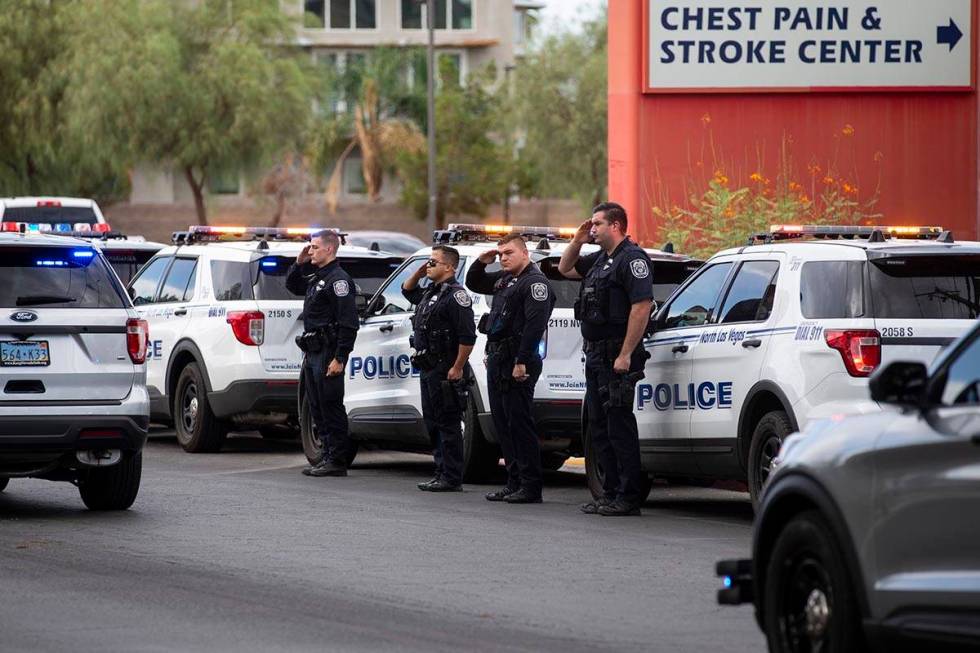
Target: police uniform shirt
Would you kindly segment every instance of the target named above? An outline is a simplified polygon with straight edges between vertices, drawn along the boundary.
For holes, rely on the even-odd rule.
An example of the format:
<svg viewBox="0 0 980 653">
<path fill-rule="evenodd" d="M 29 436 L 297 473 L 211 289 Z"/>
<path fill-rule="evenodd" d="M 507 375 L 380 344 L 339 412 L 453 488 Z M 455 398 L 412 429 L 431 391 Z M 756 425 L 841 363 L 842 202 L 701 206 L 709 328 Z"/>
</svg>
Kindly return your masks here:
<svg viewBox="0 0 980 653">
<path fill-rule="evenodd" d="M 582 335 L 587 340 L 594 341 L 625 338 L 631 306 L 641 301 L 653 299 L 653 281 L 647 253 L 627 237 L 617 247 L 610 256 L 603 250 L 579 258 L 574 269 L 583 277 L 582 288 L 594 286 L 601 311 L 605 320 L 603 324 L 597 324 L 582 317 Z"/>
<path fill-rule="evenodd" d="M 516 337 L 521 338 L 514 363 L 525 364 L 537 356 L 538 346 L 544 335 L 556 298 L 550 282 L 534 263 L 530 263 L 516 277 L 502 270 L 494 273 L 487 273 L 485 264 L 477 260 L 471 266 L 466 278 L 466 287 L 479 294 L 494 295 L 488 320 L 488 342 L 496 342 Z"/>
<path fill-rule="evenodd" d="M 449 342 L 464 346 L 476 344 L 476 333 L 474 316 L 471 297 L 454 276 L 445 282 L 430 284 L 426 289 L 418 286 L 410 290 L 402 288 L 403 294 L 407 300 L 417 307 L 413 323 L 415 330 L 415 348 L 420 351 L 432 348 L 428 339 L 430 334 L 437 331 L 449 331 Z M 459 350 L 454 350 L 446 353 L 455 356 Z"/>
<path fill-rule="evenodd" d="M 299 265 L 295 263 L 289 269 L 286 279 L 286 287 L 295 294 L 305 296 L 302 318 L 305 332 L 323 329 L 334 331 L 336 338 L 336 351 L 334 358 L 345 364 L 353 348 L 359 324 L 355 300 L 356 287 L 353 280 L 347 272 L 343 270 L 336 259 L 320 269 L 310 263 Z"/>
</svg>

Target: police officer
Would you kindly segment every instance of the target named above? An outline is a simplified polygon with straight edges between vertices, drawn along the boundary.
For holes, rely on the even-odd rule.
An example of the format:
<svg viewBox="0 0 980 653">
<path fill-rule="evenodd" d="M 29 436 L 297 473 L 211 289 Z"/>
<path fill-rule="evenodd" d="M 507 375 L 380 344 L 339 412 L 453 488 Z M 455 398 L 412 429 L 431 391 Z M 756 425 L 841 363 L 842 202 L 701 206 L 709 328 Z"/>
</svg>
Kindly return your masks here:
<svg viewBox="0 0 980 653">
<path fill-rule="evenodd" d="M 319 463 L 303 470 L 304 476 L 347 476 L 349 449 L 348 420 L 344 403 L 344 368 L 354 345 L 359 323 L 355 305 L 355 285 L 350 275 L 339 266 L 336 255 L 341 241 L 337 233 L 326 230 L 314 234 L 309 245 L 303 248 L 286 276 L 286 287 L 296 295 L 305 295 L 303 314 L 304 333 L 297 338 L 297 343 L 304 352 L 303 371 L 305 390 L 318 436 L 323 444 L 323 456 Z"/>
<path fill-rule="evenodd" d="M 435 492 L 462 491 L 463 445 L 461 423 L 467 395 L 468 378 L 464 378 L 467 361 L 477 338 L 471 297 L 455 277 L 460 258 L 457 249 L 439 244 L 433 247 L 428 261 L 411 275 L 402 286 L 403 295 L 417 307 L 413 320 L 413 343 L 416 353 L 412 360 L 414 366 L 420 370 L 421 402 L 424 421 L 434 448 L 435 475 L 432 480 L 418 484 L 419 490 Z M 427 288 L 421 289 L 418 284 L 424 275 L 431 281 Z"/>
<path fill-rule="evenodd" d="M 556 298 L 550 283 L 537 266 L 532 263 L 524 240 L 519 234 L 512 234 L 500 239 L 497 247 L 480 255 L 467 273 L 466 284 L 471 291 L 493 296 L 491 312 L 481 320 L 481 331 L 489 336 L 486 348 L 490 408 L 506 464 L 508 479 L 506 488 L 486 494 L 486 500 L 520 504 L 542 502 L 542 472 L 538 438 L 533 424 L 532 409 L 534 387 L 541 373 L 542 363 L 538 348 L 546 329 Z M 485 268 L 499 256 L 502 270 L 488 274 Z"/>
<path fill-rule="evenodd" d="M 586 403 L 591 438 L 598 464 L 603 471 L 603 496 L 580 507 L 583 512 L 608 516 L 639 515 L 645 479 L 641 471 L 637 424 L 633 410 L 635 384 L 642 376 L 647 354 L 642 342 L 649 321 L 653 298 L 651 273 L 647 254 L 627 236 L 627 214 L 620 204 L 608 202 L 594 207 L 592 218 L 581 225 L 560 260 L 559 271 L 568 278 L 584 279 L 576 307 L 576 318 L 581 320 L 586 363 Z M 592 239 L 600 248 L 599 252 L 580 257 L 581 246 Z"/>
</svg>

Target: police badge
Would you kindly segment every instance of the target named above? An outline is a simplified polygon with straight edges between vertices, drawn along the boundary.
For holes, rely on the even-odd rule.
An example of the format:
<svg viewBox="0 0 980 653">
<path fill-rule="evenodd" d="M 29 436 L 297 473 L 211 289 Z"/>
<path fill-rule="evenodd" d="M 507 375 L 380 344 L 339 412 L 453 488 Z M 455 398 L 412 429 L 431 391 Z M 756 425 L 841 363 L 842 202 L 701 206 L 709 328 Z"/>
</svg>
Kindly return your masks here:
<svg viewBox="0 0 980 653">
<path fill-rule="evenodd" d="M 345 280 L 339 280 L 334 282 L 333 286 L 333 290 L 336 296 L 341 297 L 347 296 L 349 293 L 349 283 Z"/>
<path fill-rule="evenodd" d="M 548 297 L 548 289 L 546 283 L 533 283 L 531 287 L 531 295 L 534 300 L 539 301 L 545 301 Z"/>
<path fill-rule="evenodd" d="M 649 276 L 649 268 L 647 262 L 641 259 L 634 259 L 630 264 L 631 272 L 635 278 L 642 279 Z"/>
<path fill-rule="evenodd" d="M 455 300 L 460 306 L 465 307 L 469 307 L 471 304 L 471 298 L 465 290 L 460 289 L 455 292 L 453 296 Z"/>
</svg>

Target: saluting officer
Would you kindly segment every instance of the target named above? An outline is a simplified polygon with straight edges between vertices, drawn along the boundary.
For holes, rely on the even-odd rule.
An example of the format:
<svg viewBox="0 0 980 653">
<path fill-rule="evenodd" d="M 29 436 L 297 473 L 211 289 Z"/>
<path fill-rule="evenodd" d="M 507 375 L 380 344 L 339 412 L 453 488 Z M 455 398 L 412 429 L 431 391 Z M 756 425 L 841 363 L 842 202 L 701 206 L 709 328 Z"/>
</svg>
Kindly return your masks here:
<svg viewBox="0 0 980 653">
<path fill-rule="evenodd" d="M 481 320 L 481 331 L 489 336 L 486 348 L 490 408 L 506 464 L 508 479 L 506 488 L 486 494 L 486 500 L 513 503 L 540 503 L 542 499 L 542 473 L 539 444 L 532 417 L 534 387 L 542 371 L 542 362 L 538 348 L 546 329 L 556 298 L 550 283 L 537 266 L 532 263 L 524 240 L 519 234 L 511 234 L 498 241 L 498 247 L 481 254 L 471 267 L 466 278 L 466 286 L 474 292 L 493 295 L 491 312 Z M 499 255 L 502 271 L 487 274 L 486 268 Z"/>
<path fill-rule="evenodd" d="M 302 318 L 305 332 L 297 338 L 297 345 L 304 351 L 303 374 L 305 389 L 318 436 L 323 444 L 323 456 L 319 463 L 303 470 L 304 476 L 347 476 L 349 441 L 348 419 L 344 403 L 344 371 L 347 360 L 353 348 L 359 324 L 355 303 L 355 285 L 349 274 L 342 269 L 336 259 L 341 238 L 334 231 L 324 230 L 313 235 L 310 244 L 303 248 L 286 276 L 286 287 L 295 294 L 305 296 Z"/>
<path fill-rule="evenodd" d="M 635 383 L 642 377 L 647 354 L 642 342 L 649 321 L 653 297 L 651 273 L 647 254 L 627 236 L 627 213 L 619 204 L 608 202 L 594 207 L 592 218 L 581 225 L 560 260 L 559 271 L 568 278 L 584 279 L 576 307 L 576 318 L 580 319 L 586 357 L 586 401 L 591 438 L 598 463 L 603 471 L 603 496 L 580 507 L 583 512 L 608 516 L 639 515 L 644 480 L 641 469 L 637 426 L 633 408 Z M 581 246 L 591 238 L 601 249 L 596 253 L 580 257 Z"/>
<path fill-rule="evenodd" d="M 462 491 L 463 447 L 461 423 L 467 395 L 466 363 L 477 339 L 471 297 L 455 277 L 460 258 L 457 249 L 439 244 L 433 247 L 429 260 L 411 275 L 402 286 L 403 295 L 417 307 L 413 320 L 413 343 L 416 353 L 412 358 L 413 365 L 420 370 L 421 402 L 424 421 L 434 448 L 435 475 L 432 480 L 418 484 L 419 490 L 435 492 Z M 424 275 L 431 281 L 427 288 L 421 289 L 418 284 Z"/>
</svg>

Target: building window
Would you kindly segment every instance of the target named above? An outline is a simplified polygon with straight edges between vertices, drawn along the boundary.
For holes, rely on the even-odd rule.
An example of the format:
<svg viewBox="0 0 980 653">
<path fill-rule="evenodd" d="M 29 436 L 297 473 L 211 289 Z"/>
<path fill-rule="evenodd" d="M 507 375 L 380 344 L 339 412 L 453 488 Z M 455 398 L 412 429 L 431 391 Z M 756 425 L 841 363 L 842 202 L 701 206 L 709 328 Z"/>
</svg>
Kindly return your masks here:
<svg viewBox="0 0 980 653">
<path fill-rule="evenodd" d="M 240 191 L 240 176 L 238 170 L 210 170 L 207 177 L 207 184 L 209 192 L 216 195 L 237 195 Z"/>
<path fill-rule="evenodd" d="M 310 28 L 349 29 L 375 29 L 377 24 L 376 9 L 376 0 L 305 0 L 304 26 Z"/>
<path fill-rule="evenodd" d="M 424 88 L 427 84 L 427 61 L 425 51 L 414 53 L 406 68 L 406 82 L 410 89 L 418 87 Z M 451 79 L 458 85 L 464 84 L 466 77 L 466 61 L 462 52 L 458 51 L 436 51 L 436 66 L 438 71 L 442 71 L 442 62 L 446 59 L 451 60 L 453 73 Z M 436 80 L 438 87 L 442 82 L 442 78 L 437 74 Z"/>
<path fill-rule="evenodd" d="M 474 0 L 435 0 L 435 10 L 434 23 L 435 29 L 469 30 L 473 28 L 473 6 Z M 428 6 L 426 0 L 401 0 L 401 23 L 402 29 L 421 29 L 426 28 L 428 23 L 427 12 Z"/>
<path fill-rule="evenodd" d="M 343 179 L 345 193 L 349 195 L 363 195 L 367 193 L 366 182 L 363 174 L 362 161 L 360 157 L 351 155 L 344 160 Z"/>
</svg>

